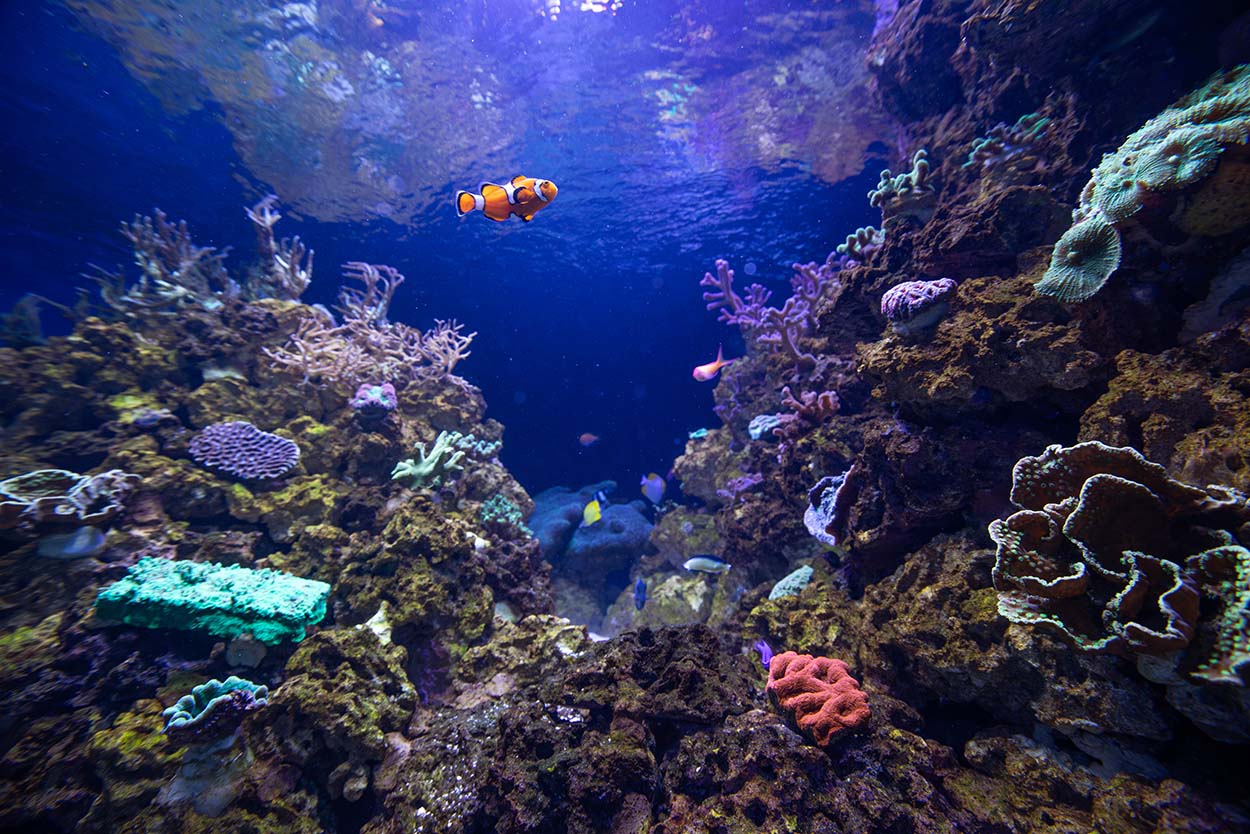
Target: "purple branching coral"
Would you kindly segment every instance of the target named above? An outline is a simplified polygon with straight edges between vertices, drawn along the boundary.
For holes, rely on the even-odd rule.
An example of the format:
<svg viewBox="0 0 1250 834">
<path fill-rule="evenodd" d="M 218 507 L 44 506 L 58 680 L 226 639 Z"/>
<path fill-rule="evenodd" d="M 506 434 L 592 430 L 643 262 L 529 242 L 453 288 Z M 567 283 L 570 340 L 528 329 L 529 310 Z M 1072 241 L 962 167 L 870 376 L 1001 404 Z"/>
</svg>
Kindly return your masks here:
<svg viewBox="0 0 1250 834">
<path fill-rule="evenodd" d="M 208 425 L 194 437 L 189 446 L 189 454 L 199 464 L 244 480 L 260 480 L 276 478 L 285 474 L 299 462 L 300 447 L 293 441 L 258 429 L 246 421 L 230 421 Z"/>
<path fill-rule="evenodd" d="M 381 379 L 394 384 L 429 377 L 450 378 L 457 364 L 470 355 L 469 347 L 476 333 L 463 333 L 463 325 L 453 321 L 436 320 L 435 328 L 424 332 L 404 324 L 389 322 L 387 315 L 394 293 L 406 277 L 390 266 L 350 262 L 344 266 L 344 279 L 359 282 L 359 286 L 346 286 L 341 290 L 336 310 L 342 317 L 342 324 L 336 324 L 328 314 L 320 313 L 303 320 L 285 346 L 264 351 L 279 367 L 299 373 L 304 384 L 320 381 L 348 393 L 367 381 Z"/>
<path fill-rule="evenodd" d="M 837 279 L 838 261 L 832 257 L 823 264 L 795 264 L 791 284 L 793 293 L 780 308 L 766 306 L 771 297 L 771 292 L 757 283 L 749 286 L 745 299 L 733 290 L 734 273 L 723 259 L 716 260 L 717 275 L 706 273 L 700 285 L 715 288 L 702 295 L 709 311 L 719 310 L 719 320 L 740 327 L 745 335 L 773 350 L 785 353 L 793 360 L 796 371 L 802 373 L 814 370 L 817 364 L 816 357 L 802 349 L 801 340 L 811 329 L 816 304 L 823 300 L 836 302 L 842 288 L 841 282 Z"/>
<path fill-rule="evenodd" d="M 836 392 L 830 391 L 820 392 L 803 392 L 796 399 L 788 385 L 782 388 L 782 405 L 789 409 L 788 413 L 779 416 L 779 424 L 773 431 L 774 435 L 784 440 L 792 439 L 818 427 L 838 413 L 840 409 L 840 402 Z"/>
<path fill-rule="evenodd" d="M 261 260 L 260 268 L 248 283 L 248 294 L 254 298 L 276 298 L 286 300 L 297 300 L 311 283 L 312 278 L 314 253 L 301 242 L 299 237 L 276 239 L 273 228 L 283 216 L 276 211 L 277 195 L 270 194 L 245 211 L 247 216 L 255 226 Z"/>
<path fill-rule="evenodd" d="M 764 475 L 757 473 L 750 473 L 734 478 L 728 481 L 723 488 L 717 489 L 717 495 L 725 499 L 731 505 L 736 504 L 742 495 L 752 490 L 764 482 Z"/>
<path fill-rule="evenodd" d="M 240 288 L 229 276 L 223 264 L 229 249 L 219 251 L 212 247 L 197 247 L 192 241 L 185 221 L 171 223 L 160 209 L 156 209 L 151 217 L 137 215 L 131 223 L 122 223 L 121 232 L 132 245 L 135 262 L 141 270 L 137 283 L 128 286 L 124 273 L 111 274 L 98 267 L 93 280 L 99 285 L 102 298 L 111 308 L 124 314 L 146 309 L 161 312 L 172 312 L 195 304 L 209 310 L 220 307 L 224 300 L 239 296 Z"/>
</svg>

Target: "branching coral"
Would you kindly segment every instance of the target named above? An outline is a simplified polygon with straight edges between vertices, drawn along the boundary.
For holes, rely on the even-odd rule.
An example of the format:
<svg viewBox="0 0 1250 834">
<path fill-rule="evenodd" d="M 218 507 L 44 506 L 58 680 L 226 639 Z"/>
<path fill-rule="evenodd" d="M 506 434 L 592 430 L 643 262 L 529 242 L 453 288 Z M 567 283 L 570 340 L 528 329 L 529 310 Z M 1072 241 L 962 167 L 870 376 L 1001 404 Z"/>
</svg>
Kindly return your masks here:
<svg viewBox="0 0 1250 834">
<path fill-rule="evenodd" d="M 849 267 L 865 261 L 883 245 L 885 240 L 885 232 L 870 226 L 857 228 L 855 232 L 848 235 L 844 243 L 837 246 L 835 251 L 842 259 L 842 267 Z"/>
<path fill-rule="evenodd" d="M 327 314 L 317 313 L 304 319 L 283 347 L 264 351 L 279 367 L 300 373 L 305 384 L 321 381 L 347 392 L 356 390 L 361 383 L 380 380 L 397 383 L 428 376 L 449 377 L 458 363 L 470 355 L 469 347 L 477 333 L 463 334 L 463 325 L 438 319 L 434 328 L 424 333 L 414 327 L 388 321 L 389 308 L 396 290 L 406 280 L 402 273 L 389 266 L 350 262 L 344 266 L 344 277 L 349 281 L 359 282 L 359 286 L 344 285 L 336 309 L 342 317 L 342 324 L 336 324 Z"/>
<path fill-rule="evenodd" d="M 878 186 L 867 194 L 871 205 L 881 209 L 884 222 L 896 217 L 911 216 L 923 224 L 931 218 L 936 200 L 936 192 L 929 179 L 930 166 L 925 149 L 918 149 L 912 157 L 912 170 L 895 176 L 889 169 L 882 170 Z"/>
<path fill-rule="evenodd" d="M 1169 107 L 1127 138 L 1115 152 L 1105 155 L 1084 188 L 1073 214 L 1074 226 L 1057 242 L 1049 269 L 1036 286 L 1037 292 L 1067 301 L 1083 301 L 1096 294 L 1119 263 L 1120 229 L 1146 206 L 1195 185 L 1212 174 L 1227 148 L 1250 140 L 1250 63 L 1213 76 L 1207 83 Z M 1092 263 L 1098 268 L 1072 269 L 1085 263 Z"/>
<path fill-rule="evenodd" d="M 262 262 L 259 276 L 248 284 L 248 294 L 254 298 L 269 297 L 296 301 L 312 282 L 314 253 L 303 244 L 298 236 L 279 240 L 275 239 L 274 226 L 283 216 L 276 211 L 277 195 L 270 194 L 245 211 L 255 227 L 258 239 L 258 246 Z"/>
<path fill-rule="evenodd" d="M 962 165 L 964 169 L 986 169 L 994 167 L 1032 167 L 1037 164 L 1033 154 L 1035 146 L 1045 134 L 1051 119 L 1040 112 L 1022 115 L 1011 127 L 1002 122 L 994 126 L 985 137 L 978 137 L 972 144 L 967 161 Z"/>
<path fill-rule="evenodd" d="M 218 251 L 213 247 L 197 247 L 192 241 L 185 221 L 171 223 L 159 208 L 151 217 L 137 215 L 131 223 L 122 223 L 121 232 L 132 244 L 135 263 L 141 268 L 137 283 L 128 286 L 124 274 L 112 275 L 101 271 L 95 278 L 105 302 L 116 311 L 130 313 L 140 309 L 167 312 L 194 305 L 209 309 L 219 308 L 225 299 L 237 297 L 240 291 L 238 285 L 227 275 L 223 262 L 229 250 Z"/>
<path fill-rule="evenodd" d="M 1023 458 L 1014 468 L 1011 501 L 1022 510 L 990 525 L 990 535 L 999 546 L 993 578 L 999 594 L 999 613 L 1013 622 L 1045 627 L 1081 650 L 1167 658 L 1197 679 L 1242 685 L 1239 669 L 1249 659 L 1246 579 L 1250 577 L 1245 548 L 1231 545 L 1230 530 L 1250 520 L 1246 497 L 1222 487 L 1199 488 L 1170 479 L 1162 466 L 1145 461 L 1135 450 L 1088 442 L 1072 447 L 1051 446 L 1039 456 Z M 1213 638 L 1197 642 L 1206 657 L 1182 655 L 1199 631 L 1213 632 Z M 1215 619 L 1202 617 L 1212 602 L 1221 611 Z"/>
<path fill-rule="evenodd" d="M 431 450 L 427 453 L 425 443 L 416 443 L 418 457 L 400 461 L 394 468 L 391 475 L 392 480 L 411 479 L 410 488 L 416 489 L 440 486 L 454 471 L 462 471 L 463 467 L 458 463 L 465 457 L 466 451 L 454 448 L 457 435 L 445 431 L 439 433 Z"/>
<path fill-rule="evenodd" d="M 733 290 L 734 273 L 724 260 L 716 260 L 717 274 L 706 273 L 700 284 L 714 289 L 703 294 L 708 311 L 717 310 L 721 321 L 739 326 L 747 337 L 753 336 L 758 343 L 785 354 L 794 362 L 795 370 L 800 373 L 811 372 L 817 365 L 815 356 L 801 348 L 801 338 L 811 329 L 816 305 L 820 303 L 836 303 L 844 287 L 837 277 L 838 265 L 836 259 L 831 258 L 823 264 L 794 264 L 791 285 L 793 293 L 780 308 L 766 306 L 772 293 L 757 283 L 749 286 L 745 300 Z"/>
<path fill-rule="evenodd" d="M 788 385 L 782 388 L 782 404 L 790 411 L 779 416 L 778 425 L 772 432 L 781 439 L 791 439 L 814 429 L 821 425 L 838 413 L 841 404 L 835 391 L 819 392 L 802 392 L 796 399 Z"/>
</svg>

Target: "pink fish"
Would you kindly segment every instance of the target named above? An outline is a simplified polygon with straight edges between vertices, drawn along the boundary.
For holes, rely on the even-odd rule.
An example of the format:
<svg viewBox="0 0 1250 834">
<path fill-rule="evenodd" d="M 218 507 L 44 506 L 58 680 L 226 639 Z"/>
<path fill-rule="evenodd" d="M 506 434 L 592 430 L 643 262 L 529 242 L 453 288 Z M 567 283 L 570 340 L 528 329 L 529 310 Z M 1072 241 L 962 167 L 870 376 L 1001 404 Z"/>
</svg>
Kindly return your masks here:
<svg viewBox="0 0 1250 834">
<path fill-rule="evenodd" d="M 592 433 L 587 432 L 581 434 L 578 438 L 578 442 L 584 447 L 588 447 L 599 441 L 601 439 Z"/>
<path fill-rule="evenodd" d="M 723 356 L 722 346 L 718 346 L 718 353 L 716 359 L 712 362 L 697 366 L 693 370 L 693 377 L 696 381 L 705 382 L 714 379 L 722 368 L 732 363 L 735 359 L 725 360 Z"/>
</svg>

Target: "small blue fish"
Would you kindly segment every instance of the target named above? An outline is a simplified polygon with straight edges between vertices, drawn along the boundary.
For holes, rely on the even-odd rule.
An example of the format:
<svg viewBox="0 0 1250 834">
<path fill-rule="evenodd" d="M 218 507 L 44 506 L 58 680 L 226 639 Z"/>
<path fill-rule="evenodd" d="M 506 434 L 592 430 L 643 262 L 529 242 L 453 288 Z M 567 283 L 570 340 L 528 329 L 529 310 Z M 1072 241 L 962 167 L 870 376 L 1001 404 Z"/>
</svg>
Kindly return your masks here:
<svg viewBox="0 0 1250 834">
<path fill-rule="evenodd" d="M 642 578 L 638 578 L 634 586 L 633 597 L 635 606 L 637 610 L 641 611 L 645 605 L 647 599 L 646 590 L 646 583 Z"/>
<path fill-rule="evenodd" d="M 773 656 L 773 651 L 769 645 L 765 640 L 761 639 L 753 643 L 753 648 L 760 654 L 760 661 L 765 670 L 768 670 Z"/>
</svg>

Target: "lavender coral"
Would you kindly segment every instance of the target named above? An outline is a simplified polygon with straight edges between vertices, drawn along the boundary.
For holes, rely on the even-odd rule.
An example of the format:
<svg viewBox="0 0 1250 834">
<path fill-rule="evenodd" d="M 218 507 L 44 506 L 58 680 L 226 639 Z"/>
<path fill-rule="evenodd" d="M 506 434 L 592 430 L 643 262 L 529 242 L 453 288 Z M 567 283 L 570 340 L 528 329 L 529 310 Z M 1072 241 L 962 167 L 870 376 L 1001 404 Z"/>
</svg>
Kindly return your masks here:
<svg viewBox="0 0 1250 834">
<path fill-rule="evenodd" d="M 398 407 L 398 400 L 394 385 L 385 382 L 380 384 L 362 383 L 358 388 L 355 395 L 350 402 L 350 406 L 357 415 L 364 421 L 376 421 L 384 418 Z"/>
<path fill-rule="evenodd" d="M 246 421 L 228 421 L 207 426 L 198 433 L 189 445 L 189 453 L 194 460 L 204 466 L 243 480 L 261 480 L 278 478 L 290 471 L 300 460 L 300 448 L 295 442 L 261 430 Z"/>
<path fill-rule="evenodd" d="M 890 288 L 881 298 L 881 313 L 895 330 L 902 335 L 913 335 L 934 326 L 947 312 L 949 299 L 956 289 L 956 282 L 948 277 L 930 281 L 907 281 Z"/>
</svg>

